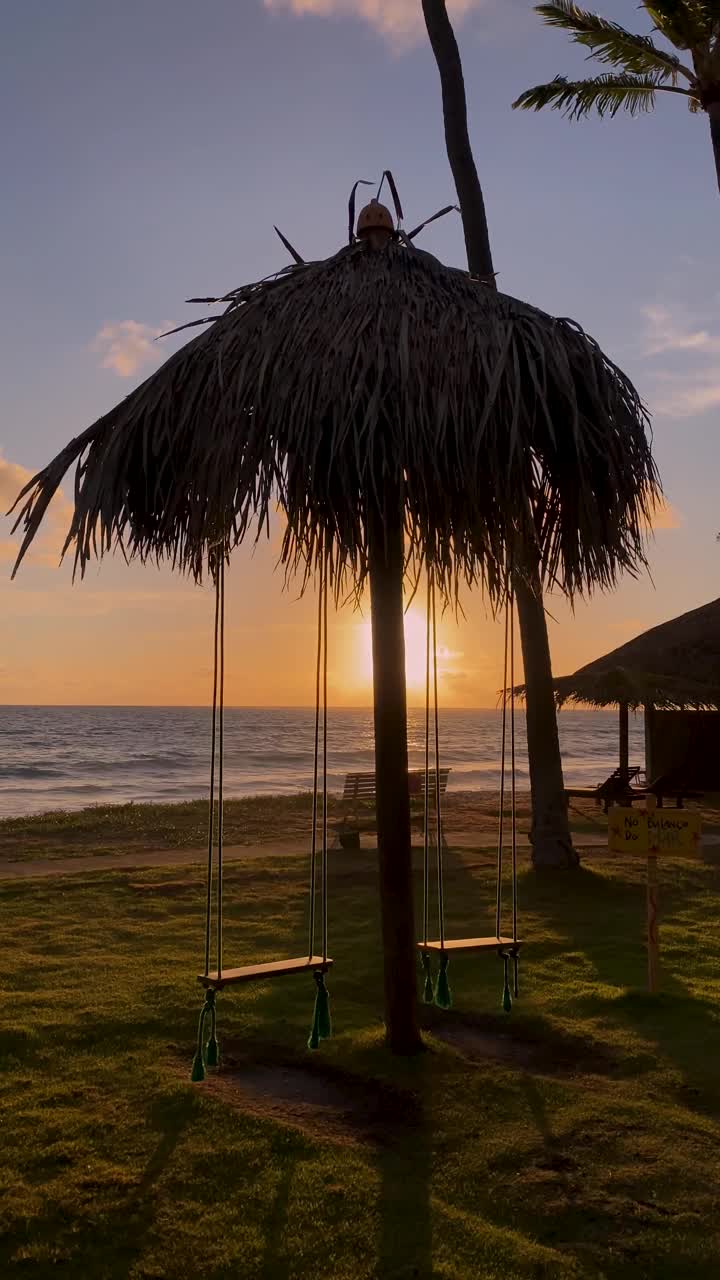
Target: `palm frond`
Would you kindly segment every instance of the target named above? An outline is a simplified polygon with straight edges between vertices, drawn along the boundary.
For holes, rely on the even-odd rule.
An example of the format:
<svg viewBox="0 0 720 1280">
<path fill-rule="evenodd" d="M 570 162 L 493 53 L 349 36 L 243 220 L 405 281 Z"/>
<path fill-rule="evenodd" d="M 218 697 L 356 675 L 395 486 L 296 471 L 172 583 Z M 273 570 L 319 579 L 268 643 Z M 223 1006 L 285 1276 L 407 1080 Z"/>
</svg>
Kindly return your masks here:
<svg viewBox="0 0 720 1280">
<path fill-rule="evenodd" d="M 694 74 L 676 56 L 657 47 L 649 37 L 632 33 L 616 23 L 582 9 L 570 0 L 555 0 L 536 6 L 536 11 L 546 24 L 569 31 L 574 42 L 588 48 L 591 56 L 602 62 L 636 75 L 653 75 L 675 83 L 679 74 L 693 82 Z"/>
<path fill-rule="evenodd" d="M 71 443 L 27 485 L 20 500 L 25 554 L 66 471 L 76 465 L 75 510 L 68 538 L 81 573 L 89 561 L 119 545 L 130 557 L 166 559 L 198 577 L 246 537 L 260 537 L 279 504 L 287 523 L 281 561 L 307 574 L 330 547 L 332 582 L 360 587 L 367 572 L 368 513 L 386 514 L 387 494 L 402 494 L 411 556 L 428 558 L 446 595 L 455 596 L 459 581 L 481 582 L 495 599 L 503 592 L 506 563 L 519 540 L 538 554 L 545 578 L 573 592 L 611 584 L 621 570 L 644 564 L 644 538 L 658 486 L 647 434 L 647 415 L 632 384 L 579 327 L 487 288 L 422 251 L 393 240 L 379 252 L 358 241 L 326 260 L 294 265 L 287 273 L 235 292 L 228 309 L 117 406 Z"/>
<path fill-rule="evenodd" d="M 559 110 L 572 119 L 579 119 L 596 111 L 601 117 L 607 115 L 613 117 L 621 110 L 627 110 L 632 116 L 654 109 L 656 92 L 661 91 L 679 93 L 687 97 L 695 97 L 690 92 L 664 84 L 661 78 L 652 76 L 637 76 L 626 74 L 608 74 L 572 82 L 562 76 L 555 77 L 553 81 L 536 86 L 524 92 L 513 104 L 513 108 L 538 111 L 546 107 Z"/>
<path fill-rule="evenodd" d="M 712 37 L 714 27 L 717 21 L 717 3 L 713 0 L 643 0 L 643 5 L 658 31 L 672 44 L 678 49 L 692 51 L 699 49 Z"/>
</svg>

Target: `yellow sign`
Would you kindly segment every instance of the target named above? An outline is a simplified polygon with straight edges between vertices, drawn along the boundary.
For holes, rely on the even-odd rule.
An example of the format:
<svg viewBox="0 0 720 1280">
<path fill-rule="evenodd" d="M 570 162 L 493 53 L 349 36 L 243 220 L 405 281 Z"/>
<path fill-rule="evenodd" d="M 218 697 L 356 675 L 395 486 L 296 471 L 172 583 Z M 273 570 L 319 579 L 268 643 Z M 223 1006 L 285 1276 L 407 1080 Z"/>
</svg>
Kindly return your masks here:
<svg viewBox="0 0 720 1280">
<path fill-rule="evenodd" d="M 644 854 L 665 852 L 688 853 L 696 851 L 699 845 L 701 833 L 701 814 L 681 809 L 657 809 L 651 813 L 645 808 L 611 807 L 608 816 L 608 847 L 611 852 L 635 852 Z"/>
</svg>

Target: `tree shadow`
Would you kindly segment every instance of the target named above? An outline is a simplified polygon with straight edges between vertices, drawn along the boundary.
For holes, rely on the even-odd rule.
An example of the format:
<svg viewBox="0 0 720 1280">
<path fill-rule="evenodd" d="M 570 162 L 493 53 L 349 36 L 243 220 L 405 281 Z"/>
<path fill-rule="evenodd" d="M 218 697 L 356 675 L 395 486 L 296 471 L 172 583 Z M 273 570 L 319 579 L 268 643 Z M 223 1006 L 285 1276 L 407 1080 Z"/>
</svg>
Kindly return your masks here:
<svg viewBox="0 0 720 1280">
<path fill-rule="evenodd" d="M 714 1075 L 711 1065 L 720 1056 L 720 1022 L 715 1001 L 696 995 L 682 978 L 682 964 L 697 966 L 696 938 L 686 947 L 674 942 L 663 949 L 663 928 L 678 930 L 688 907 L 696 914 L 708 881 L 675 866 L 677 879 L 670 888 L 661 884 L 660 905 L 660 992 L 652 995 L 647 990 L 647 955 L 645 929 L 645 863 L 639 858 L 636 866 L 621 868 L 611 877 L 584 867 L 557 885 L 549 885 L 546 877 L 538 878 L 535 885 L 525 882 L 534 912 L 540 913 L 568 951 L 581 951 L 594 970 L 601 990 L 574 998 L 569 1010 L 628 1029 L 644 1039 L 683 1073 L 688 1100 L 700 1096 L 703 1079 Z M 657 1066 L 655 1052 L 644 1059 L 630 1056 L 625 1064 L 626 1075 Z M 702 942 L 702 932 L 695 931 Z"/>
<path fill-rule="evenodd" d="M 382 1152 L 376 1161 L 380 1177 L 379 1207 L 380 1225 L 378 1243 L 377 1280 L 429 1280 L 433 1275 L 430 1188 L 432 1157 L 431 1133 L 423 1113 L 420 1119 L 420 1132 L 399 1145 Z"/>
<path fill-rule="evenodd" d="M 265 1245 L 260 1266 L 260 1280 L 290 1280 L 290 1261 L 282 1246 L 284 1232 L 287 1224 L 290 1193 L 295 1167 L 294 1162 L 288 1161 L 284 1167 L 275 1196 L 266 1219 L 265 1228 Z"/>
<path fill-rule="evenodd" d="M 156 1184 L 165 1171 L 188 1125 L 197 1113 L 197 1098 L 184 1093 L 157 1099 L 149 1110 L 149 1123 L 159 1134 L 159 1138 L 131 1195 L 115 1208 L 103 1214 L 103 1232 L 88 1231 L 82 1234 L 79 1246 L 75 1227 L 65 1204 L 47 1199 L 43 1214 L 27 1218 L 3 1235 L 0 1244 L 0 1264 L 5 1264 L 3 1275 L 17 1265 L 16 1254 L 30 1245 L 46 1254 L 46 1262 L 37 1261 L 38 1267 L 51 1266 L 54 1275 L 100 1274 L 120 1280 L 128 1276 L 141 1256 L 147 1236 L 155 1221 L 156 1207 Z"/>
</svg>

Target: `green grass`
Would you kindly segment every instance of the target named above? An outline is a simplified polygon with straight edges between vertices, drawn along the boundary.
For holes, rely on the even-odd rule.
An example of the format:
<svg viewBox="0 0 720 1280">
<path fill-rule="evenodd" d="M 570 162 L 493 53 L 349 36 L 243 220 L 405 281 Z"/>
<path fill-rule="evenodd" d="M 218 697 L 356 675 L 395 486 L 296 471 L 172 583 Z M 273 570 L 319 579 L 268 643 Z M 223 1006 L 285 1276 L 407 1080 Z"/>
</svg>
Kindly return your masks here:
<svg viewBox="0 0 720 1280">
<path fill-rule="evenodd" d="M 77 811 L 58 811 L 37 815 L 0 820 L 0 860 L 26 860 L 46 858 L 65 858 L 102 853 L 110 855 L 141 847 L 147 849 L 178 849 L 203 847 L 207 842 L 208 804 L 206 799 L 177 804 L 130 804 L 95 806 Z M 308 792 L 289 796 L 255 796 L 226 801 L 224 807 L 224 835 L 227 844 L 246 844 L 307 835 L 312 809 L 312 794 Z M 336 801 L 331 797 L 329 810 L 335 813 Z"/>
<path fill-rule="evenodd" d="M 481 1022 L 534 1051 L 516 1064 L 469 1057 L 429 1032 L 428 1052 L 409 1062 L 391 1058 L 382 1043 L 376 880 L 372 854 L 332 855 L 331 991 L 335 1036 L 314 1056 L 304 1049 L 313 1004 L 310 976 L 219 995 L 220 1037 L 235 1053 L 311 1067 L 403 1098 L 384 1143 L 337 1144 L 273 1117 L 247 1114 L 210 1089 L 187 1082 L 200 993 L 193 979 L 203 950 L 203 890 L 177 871 L 117 873 L 1 884 L 0 1088 L 4 1158 L 0 1164 L 0 1274 L 42 1278 L 206 1280 L 410 1280 L 535 1280 L 716 1277 L 720 1247 L 720 1082 L 720 872 L 711 862 L 670 860 L 661 866 L 663 995 L 645 996 L 643 864 L 591 854 L 579 873 L 539 878 L 523 866 L 520 882 L 522 931 L 529 941 L 521 969 L 522 994 L 509 1021 L 497 1014 L 502 978 L 496 957 L 452 959 L 456 1013 L 483 1015 Z M 306 880 L 297 860 L 270 857 L 227 871 L 226 959 L 234 963 L 303 951 Z M 449 857 L 446 891 L 450 933 L 484 931 L 491 921 L 493 882 L 488 860 L 468 853 Z"/>
</svg>

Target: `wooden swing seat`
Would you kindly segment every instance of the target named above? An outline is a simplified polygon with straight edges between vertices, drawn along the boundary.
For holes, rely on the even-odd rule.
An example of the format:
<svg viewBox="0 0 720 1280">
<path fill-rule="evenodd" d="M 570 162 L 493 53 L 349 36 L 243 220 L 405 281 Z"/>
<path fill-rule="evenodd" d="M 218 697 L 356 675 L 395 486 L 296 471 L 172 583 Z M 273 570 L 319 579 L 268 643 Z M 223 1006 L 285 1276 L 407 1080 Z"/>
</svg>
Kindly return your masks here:
<svg viewBox="0 0 720 1280">
<path fill-rule="evenodd" d="M 494 936 L 459 939 L 447 939 L 443 942 L 436 940 L 416 943 L 419 951 L 436 953 L 449 952 L 469 952 L 489 950 L 507 949 L 518 950 L 522 945 L 521 941 L 506 937 L 499 937 Z"/>
<path fill-rule="evenodd" d="M 223 969 L 220 976 L 217 971 L 199 975 L 197 981 L 205 987 L 220 990 L 224 987 L 249 981 L 269 978 L 313 970 L 328 970 L 333 964 L 333 960 L 329 958 L 325 960 L 320 956 L 306 956 L 246 966 L 230 969 Z"/>
</svg>

